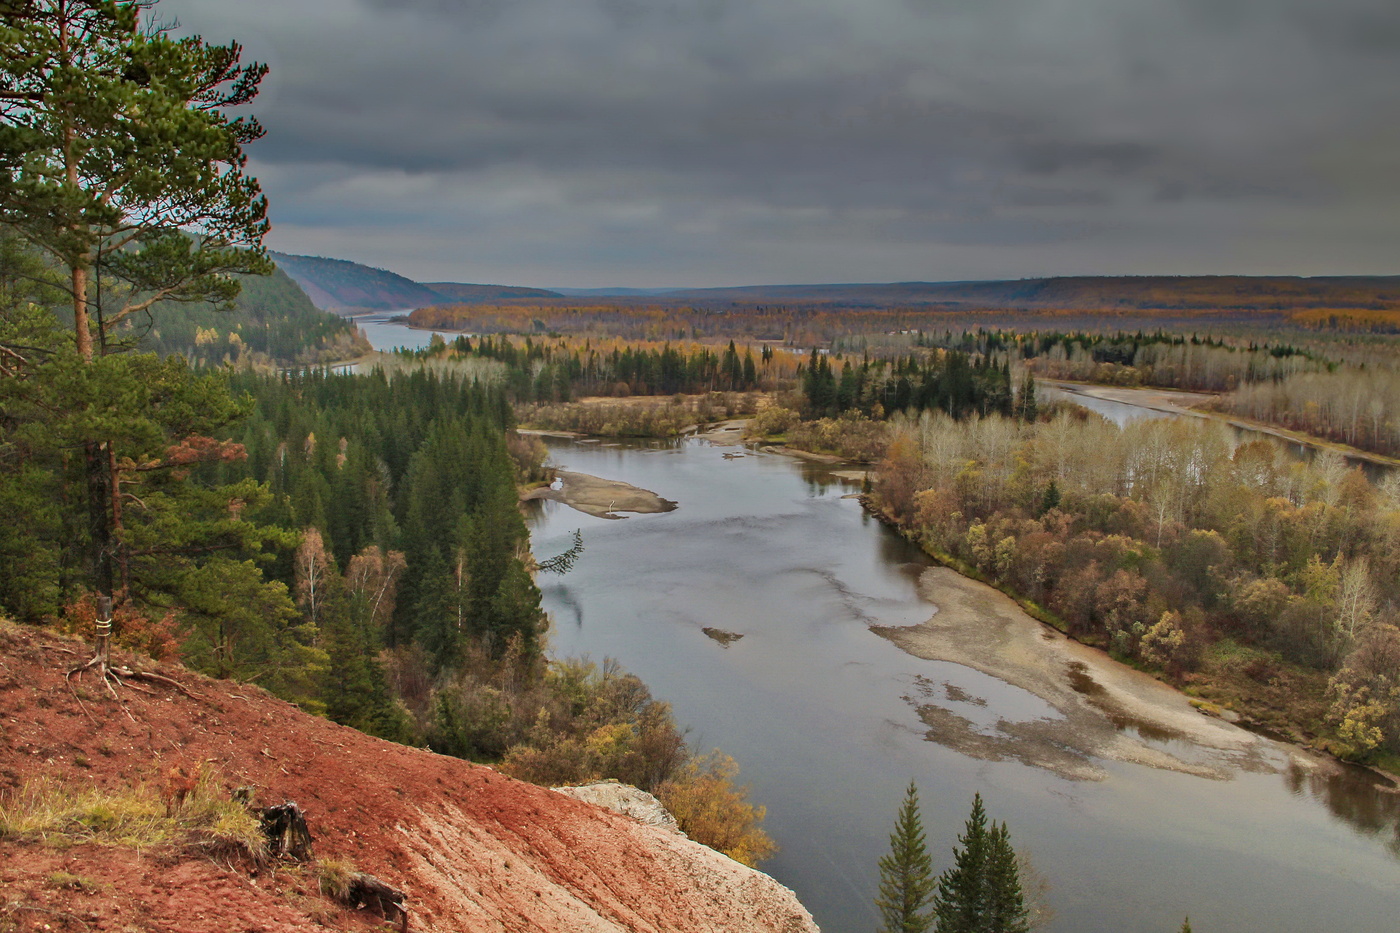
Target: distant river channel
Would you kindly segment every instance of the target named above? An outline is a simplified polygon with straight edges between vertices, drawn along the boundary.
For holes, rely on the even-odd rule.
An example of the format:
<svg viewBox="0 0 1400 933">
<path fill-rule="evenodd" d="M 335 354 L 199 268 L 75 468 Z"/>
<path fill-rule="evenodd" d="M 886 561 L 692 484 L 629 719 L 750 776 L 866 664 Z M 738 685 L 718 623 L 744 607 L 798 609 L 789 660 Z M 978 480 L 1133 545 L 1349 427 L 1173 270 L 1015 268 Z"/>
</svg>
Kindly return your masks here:
<svg viewBox="0 0 1400 933">
<path fill-rule="evenodd" d="M 551 618 L 550 654 L 615 658 L 672 706 L 694 749 L 720 748 L 739 762 L 753 801 L 767 807 L 766 829 L 783 848 L 761 868 L 795 890 L 826 933 L 874 933 L 878 869 L 905 785 L 916 780 L 934 869 L 945 869 L 976 791 L 1047 880 L 1053 933 L 1176 933 L 1187 914 L 1199 933 L 1394 933 L 1400 924 L 1400 796 L 1362 771 L 1346 769 L 1260 737 L 1234 759 L 1147 732 L 1134 739 L 1181 759 L 1209 758 L 1216 775 L 1207 777 L 1117 760 L 1096 761 L 1102 780 L 1077 780 L 1021 760 L 974 758 L 931 739 L 915 705 L 941 699 L 982 730 L 1056 715 L 1035 695 L 964 666 L 915 658 L 869 628 L 920 624 L 938 611 L 916 586 L 931 561 L 844 496 L 858 490 L 827 468 L 771 454 L 754 454 L 688 440 L 619 445 L 550 440 L 553 461 L 563 468 L 632 483 L 679 503 L 676 511 L 605 521 L 548 500 L 531 503 L 532 547 L 541 559 L 568 548 L 574 528 L 583 530 L 585 551 L 568 575 L 539 577 Z M 425 345 L 431 334 L 386 321 L 366 330 L 377 349 Z M 707 626 L 743 635 L 727 647 L 703 634 Z"/>
<path fill-rule="evenodd" d="M 738 760 L 754 801 L 767 807 L 767 828 L 782 850 L 762 868 L 796 891 L 826 933 L 871 933 L 880 921 L 873 907 L 879 868 L 903 789 L 912 778 L 920 788 L 925 829 L 936 869 L 943 870 L 976 791 L 1049 883 L 1048 899 L 1057 916 L 1045 929 L 1067 933 L 1173 933 L 1188 914 L 1195 930 L 1222 933 L 1394 933 L 1400 911 L 1400 799 L 1365 772 L 1343 768 L 1263 738 L 1248 737 L 1248 752 L 1211 759 L 1212 778 L 1113 760 L 1096 761 L 1101 780 L 1075 779 L 1021 760 L 973 758 L 928 737 L 915 705 L 943 697 L 977 698 L 959 712 L 982 728 L 1055 716 L 1037 696 L 965 666 L 915 658 L 869 629 L 923 622 L 938 610 L 920 596 L 916 583 L 931 561 L 844 496 L 858 490 L 826 468 L 776 455 L 716 447 L 692 440 L 621 445 L 550 440 L 553 461 L 567 469 L 632 483 L 679 503 L 673 512 L 605 521 L 553 502 L 532 503 L 532 544 L 541 559 L 569 547 L 571 531 L 581 528 L 586 550 L 568 575 L 539 578 L 552 621 L 551 655 L 616 659 L 671 705 L 695 749 L 718 747 Z M 1134 739 L 1186 760 L 1199 752 L 1182 739 L 1134 734 Z M 701 631 L 707 626 L 744 636 L 726 646 Z"/>
</svg>

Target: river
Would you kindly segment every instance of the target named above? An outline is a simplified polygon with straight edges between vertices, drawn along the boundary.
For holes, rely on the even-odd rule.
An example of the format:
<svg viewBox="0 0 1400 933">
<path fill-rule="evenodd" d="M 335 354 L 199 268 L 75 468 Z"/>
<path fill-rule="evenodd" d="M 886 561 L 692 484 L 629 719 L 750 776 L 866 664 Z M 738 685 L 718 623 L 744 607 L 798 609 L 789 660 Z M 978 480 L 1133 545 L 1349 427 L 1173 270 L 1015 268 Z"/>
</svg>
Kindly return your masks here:
<svg viewBox="0 0 1400 933">
<path fill-rule="evenodd" d="M 930 850 L 941 871 L 976 790 L 1049 882 L 1049 901 L 1058 916 L 1046 929 L 1068 933 L 1175 931 L 1187 914 L 1199 931 L 1394 931 L 1400 911 L 1400 806 L 1367 776 L 1230 727 L 1237 747 L 1199 747 L 1179 736 L 1120 721 L 1126 743 L 1186 768 L 1159 767 L 1089 748 L 1090 775 L 1049 766 L 1031 756 L 973 754 L 930 729 L 917 707 L 949 710 L 983 736 L 1054 724 L 1061 714 L 1039 695 L 958 663 L 920 660 L 870 631 L 872 626 L 914 626 L 938 612 L 917 585 L 929 559 L 864 513 L 846 485 L 820 466 L 765 453 L 726 459 L 720 448 L 691 440 L 622 446 L 553 441 L 553 459 L 569 469 L 633 483 L 680 503 L 677 511 L 616 521 L 590 517 L 551 501 L 534 505 L 532 542 L 541 557 L 567 549 L 573 529 L 582 528 L 586 550 L 570 574 L 540 579 L 552 620 L 551 654 L 615 658 L 673 705 L 695 748 L 719 747 L 736 758 L 782 852 L 763 867 L 797 892 L 827 933 L 863 933 L 879 925 L 873 906 L 878 869 L 904 786 L 913 778 L 920 789 Z M 726 647 L 703 634 L 706 625 L 744 635 Z"/>
<path fill-rule="evenodd" d="M 1056 722 L 1063 715 L 1043 697 L 961 663 L 921 660 L 872 632 L 870 626 L 912 626 L 938 616 L 939 605 L 918 582 L 929 577 L 930 559 L 864 513 L 846 484 L 824 467 L 766 453 L 733 458 L 699 440 L 619 445 L 551 441 L 553 460 L 568 469 L 633 483 L 679 503 L 676 511 L 605 521 L 549 501 L 532 503 L 532 545 L 541 559 L 569 547 L 573 529 L 582 529 L 586 549 L 570 574 L 539 580 L 552 619 L 551 654 L 615 658 L 672 706 L 695 749 L 719 747 L 737 759 L 781 851 L 762 867 L 797 892 L 826 933 L 871 933 L 880 922 L 873 906 L 879 868 L 904 788 L 912 778 L 919 786 L 928 845 L 937 871 L 945 868 L 975 792 L 982 792 L 992 819 L 1007 821 L 1016 848 L 1028 854 L 1048 883 L 1052 933 L 1173 933 L 1187 914 L 1200 933 L 1393 933 L 1400 915 L 1400 799 L 1363 773 L 1239 731 L 1238 749 L 1204 747 L 1125 717 L 1116 720 L 1127 745 L 1200 766 L 1200 773 L 1133 762 L 1109 746 L 1089 751 L 1091 776 L 1008 753 L 996 761 L 932 731 L 918 710 L 945 709 L 985 736 Z M 378 350 L 430 334 L 384 322 L 370 337 Z M 1132 674 L 1100 657 L 1085 663 L 1092 683 Z M 701 632 L 707 625 L 744 635 L 726 647 Z M 1038 623 L 1021 617 L 1022 637 L 1037 638 Z"/>
<path fill-rule="evenodd" d="M 393 317 L 405 315 L 412 309 L 404 309 L 399 311 L 378 312 L 356 316 L 352 321 L 363 331 L 375 350 L 388 352 L 400 347 L 413 350 L 423 349 L 429 346 L 434 335 L 439 334 L 449 341 L 454 339 L 459 333 L 426 330 L 411 328 L 400 322 L 392 321 Z"/>
</svg>

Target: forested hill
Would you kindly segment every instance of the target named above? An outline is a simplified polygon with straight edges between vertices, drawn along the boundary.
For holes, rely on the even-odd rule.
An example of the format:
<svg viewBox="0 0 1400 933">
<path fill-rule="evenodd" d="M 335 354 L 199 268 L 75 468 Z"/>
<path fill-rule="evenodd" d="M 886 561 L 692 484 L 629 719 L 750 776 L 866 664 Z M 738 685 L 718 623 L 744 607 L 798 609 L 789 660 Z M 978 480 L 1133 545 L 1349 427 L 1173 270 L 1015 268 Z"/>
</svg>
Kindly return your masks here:
<svg viewBox="0 0 1400 933">
<path fill-rule="evenodd" d="M 441 304 L 485 302 L 517 298 L 559 298 L 559 294 L 548 290 L 522 287 L 445 282 L 422 284 L 390 271 L 371 267 L 345 260 L 271 252 L 273 260 L 303 288 L 318 308 L 343 313 L 370 310 L 401 310 Z"/>
<path fill-rule="evenodd" d="M 555 298 L 564 297 L 561 293 L 544 289 L 514 286 L 489 285 L 442 282 L 425 284 L 443 298 L 455 303 L 467 303 L 517 298 Z"/>
<path fill-rule="evenodd" d="M 306 364 L 336 362 L 362 355 L 370 347 L 351 322 L 317 308 L 302 288 L 280 268 L 266 276 L 239 276 L 242 287 L 232 310 L 221 311 L 208 303 L 179 304 L 166 303 L 154 309 L 140 345 L 163 355 L 179 353 L 191 360 L 206 362 L 257 362 L 277 364 Z"/>
<path fill-rule="evenodd" d="M 1295 311 L 1309 309 L 1361 309 L 1377 311 L 1400 308 L 1400 276 L 1312 277 L 1198 276 L 1130 276 L 1122 277 L 1063 277 L 991 281 L 765 286 L 679 290 L 664 295 L 671 300 L 756 302 L 829 303 L 878 306 L 931 304 L 1020 309 L 1068 308 L 1095 309 L 1218 309 Z"/>
<path fill-rule="evenodd" d="M 271 259 L 302 287 L 315 305 L 325 310 L 342 312 L 407 309 L 441 303 L 444 298 L 431 289 L 412 280 L 387 270 L 374 268 L 345 260 L 270 252 Z"/>
</svg>

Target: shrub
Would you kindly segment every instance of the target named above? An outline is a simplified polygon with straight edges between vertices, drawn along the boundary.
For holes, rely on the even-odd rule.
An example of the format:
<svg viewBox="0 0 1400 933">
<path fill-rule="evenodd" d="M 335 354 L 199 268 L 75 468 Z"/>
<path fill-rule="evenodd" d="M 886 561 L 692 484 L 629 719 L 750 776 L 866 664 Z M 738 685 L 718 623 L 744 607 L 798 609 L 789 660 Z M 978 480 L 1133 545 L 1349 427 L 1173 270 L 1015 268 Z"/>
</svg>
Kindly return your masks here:
<svg viewBox="0 0 1400 933">
<path fill-rule="evenodd" d="M 734 787 L 733 780 L 739 770 L 733 759 L 716 751 L 708 755 L 691 759 L 677 775 L 658 789 L 657 796 L 677 820 L 680 827 L 690 838 L 716 849 L 746 865 L 752 866 L 774 854 L 778 847 L 760 827 L 767 810 L 747 801 L 748 787 Z"/>
</svg>

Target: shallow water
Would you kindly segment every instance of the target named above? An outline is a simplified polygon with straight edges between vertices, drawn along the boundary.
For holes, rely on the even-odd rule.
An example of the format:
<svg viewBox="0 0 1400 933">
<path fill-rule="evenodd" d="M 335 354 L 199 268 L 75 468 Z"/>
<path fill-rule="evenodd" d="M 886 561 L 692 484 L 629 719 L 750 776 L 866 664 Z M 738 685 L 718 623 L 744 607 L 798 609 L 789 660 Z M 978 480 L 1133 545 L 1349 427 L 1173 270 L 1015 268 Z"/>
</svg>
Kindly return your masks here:
<svg viewBox="0 0 1400 933">
<path fill-rule="evenodd" d="M 1104 781 L 1074 781 L 1025 763 L 973 759 L 928 740 L 914 704 L 936 702 L 988 731 L 1002 719 L 1025 721 L 1057 715 L 1039 697 L 963 666 L 914 658 L 867 630 L 870 625 L 909 625 L 934 612 L 915 587 L 928 558 L 869 517 L 824 467 L 767 454 L 724 460 L 721 449 L 688 441 L 653 445 L 551 444 L 555 461 L 565 468 L 632 483 L 679 502 L 675 512 L 608 522 L 548 501 L 535 506 L 532 543 L 541 559 L 565 549 L 574 528 L 583 530 L 585 551 L 570 574 L 540 578 L 546 606 L 553 616 L 552 654 L 615 658 L 673 705 L 695 748 L 719 747 L 737 759 L 782 851 L 763 868 L 796 891 L 828 933 L 873 931 L 878 868 L 905 784 L 917 780 L 934 867 L 943 869 L 976 790 L 1050 882 L 1050 901 L 1058 915 L 1049 930 L 1118 933 L 1176 930 L 1186 914 L 1200 931 L 1394 931 L 1400 910 L 1397 800 L 1359 772 L 1314 769 L 1294 762 L 1294 753 L 1265 739 L 1221 781 L 1103 760 Z M 1187 758 L 1193 751 L 1171 735 L 1143 734 L 1144 739 Z M 744 635 L 726 647 L 701 632 L 707 625 Z M 1087 673 L 1077 688 L 1095 689 Z"/>
</svg>

